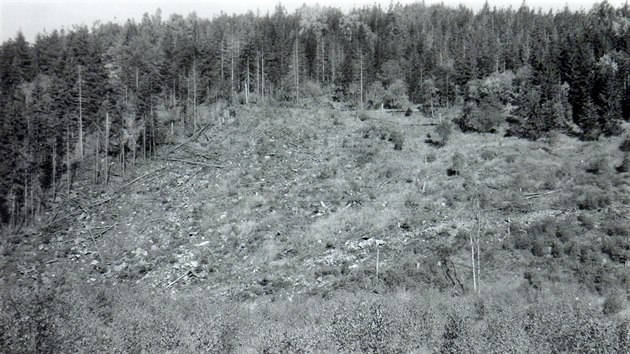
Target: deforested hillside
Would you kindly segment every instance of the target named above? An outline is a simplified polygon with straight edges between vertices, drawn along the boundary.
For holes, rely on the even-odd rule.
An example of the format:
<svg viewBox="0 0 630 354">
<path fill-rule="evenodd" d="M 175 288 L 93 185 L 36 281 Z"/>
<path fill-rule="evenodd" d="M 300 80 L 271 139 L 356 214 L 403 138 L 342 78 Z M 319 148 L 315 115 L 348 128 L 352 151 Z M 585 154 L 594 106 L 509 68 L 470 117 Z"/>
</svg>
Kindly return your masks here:
<svg viewBox="0 0 630 354">
<path fill-rule="evenodd" d="M 269 107 L 236 109 L 230 118 L 201 109 L 199 133 L 157 148 L 154 158 L 141 160 L 123 177 L 121 170 L 113 169 L 110 186 L 92 184 L 92 170 L 79 167 L 72 195 L 60 197 L 36 225 L 2 239 L 2 344 L 7 351 L 336 351 L 541 351 L 620 350 L 628 346 L 628 260 L 630 256 L 628 209 L 628 173 L 617 171 L 623 163 L 622 137 L 585 142 L 559 134 L 535 142 L 492 134 L 464 134 L 447 122 L 458 112 L 442 111 L 443 122 L 418 114 Z"/>
<path fill-rule="evenodd" d="M 0 46 L 0 352 L 625 352 L 630 342 L 630 6 L 602 2 L 585 11 L 542 12 L 523 5 L 517 9 L 485 5 L 478 11 L 424 3 L 356 8 L 346 13 L 333 7 L 303 6 L 290 14 L 279 4 L 272 13 L 198 17 L 196 13 L 163 17 L 160 10 L 123 24 L 101 23 L 42 33 L 30 44 L 21 33 Z"/>
</svg>

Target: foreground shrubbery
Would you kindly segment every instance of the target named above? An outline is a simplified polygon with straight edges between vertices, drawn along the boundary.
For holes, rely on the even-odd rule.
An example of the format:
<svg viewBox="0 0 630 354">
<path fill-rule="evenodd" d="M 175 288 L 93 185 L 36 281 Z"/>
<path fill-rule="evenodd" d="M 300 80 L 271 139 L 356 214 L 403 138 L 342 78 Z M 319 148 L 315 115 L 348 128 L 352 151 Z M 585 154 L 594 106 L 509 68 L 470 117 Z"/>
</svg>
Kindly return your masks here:
<svg viewBox="0 0 630 354">
<path fill-rule="evenodd" d="M 376 294 L 339 292 L 323 297 L 296 298 L 292 300 L 260 298 L 251 302 L 240 302 L 208 300 L 202 294 L 170 295 L 166 293 L 145 291 L 136 293 L 125 285 L 112 288 L 40 288 L 22 292 L 17 288 L 4 288 L 2 295 L 2 314 L 0 318 L 1 348 L 8 352 L 143 352 L 181 351 L 186 352 L 318 352 L 324 351 L 379 352 L 422 352 L 429 351 L 452 352 L 539 352 L 578 351 L 619 352 L 628 348 L 630 337 L 628 321 L 612 315 L 621 311 L 628 305 L 623 297 L 612 297 L 602 305 L 603 310 L 582 296 L 580 289 L 561 287 L 539 291 L 523 285 L 506 290 L 494 290 L 490 284 L 481 296 L 473 295 L 458 296 L 434 290 L 411 292 L 400 291 L 382 295 Z"/>
</svg>

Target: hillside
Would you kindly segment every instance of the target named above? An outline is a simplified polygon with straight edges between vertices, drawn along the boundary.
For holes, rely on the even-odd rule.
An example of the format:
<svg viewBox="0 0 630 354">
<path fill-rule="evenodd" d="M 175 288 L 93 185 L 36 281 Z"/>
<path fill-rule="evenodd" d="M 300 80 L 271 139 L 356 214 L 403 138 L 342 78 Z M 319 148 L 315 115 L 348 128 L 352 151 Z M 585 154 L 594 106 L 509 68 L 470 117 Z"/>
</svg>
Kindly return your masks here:
<svg viewBox="0 0 630 354">
<path fill-rule="evenodd" d="M 173 144 L 160 146 L 156 157 L 138 161 L 124 176 L 114 168 L 110 187 L 93 183 L 89 163 L 81 164 L 70 196 L 60 195 L 34 226 L 1 238 L 0 284 L 2 299 L 0 348 L 8 352 L 213 352 L 378 351 L 382 352 L 485 351 L 623 351 L 630 343 L 630 224 L 629 219 L 630 177 L 622 168 L 621 136 L 585 142 L 556 133 L 534 142 L 498 134 L 465 134 L 454 128 L 445 146 L 435 143 L 438 122 L 417 112 L 408 117 L 397 112 L 283 108 L 243 108 L 224 121 L 207 112 L 199 124 L 208 128 L 191 139 L 172 137 Z M 471 241 L 477 267 L 478 293 L 474 289 Z M 442 112 L 447 121 L 460 113 L 451 110 Z"/>
</svg>

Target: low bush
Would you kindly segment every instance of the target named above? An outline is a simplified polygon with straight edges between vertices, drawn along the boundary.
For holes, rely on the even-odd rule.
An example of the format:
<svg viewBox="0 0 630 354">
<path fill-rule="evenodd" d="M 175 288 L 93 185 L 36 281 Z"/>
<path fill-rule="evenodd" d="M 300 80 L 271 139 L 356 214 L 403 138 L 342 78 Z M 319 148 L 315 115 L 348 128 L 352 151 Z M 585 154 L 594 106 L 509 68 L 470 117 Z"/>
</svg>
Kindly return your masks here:
<svg viewBox="0 0 630 354">
<path fill-rule="evenodd" d="M 465 165 L 465 161 L 463 153 L 457 152 L 453 155 L 452 160 L 452 164 L 450 165 L 452 166 L 447 169 L 447 175 L 450 176 L 459 176 L 463 170 Z"/>
<path fill-rule="evenodd" d="M 618 313 L 622 311 L 625 307 L 625 300 L 622 294 L 611 294 L 606 297 L 603 304 L 602 313 L 605 315 L 613 315 Z"/>
<path fill-rule="evenodd" d="M 625 153 L 621 164 L 615 168 L 618 173 L 626 173 L 630 171 L 630 153 Z"/>
<path fill-rule="evenodd" d="M 434 128 L 434 135 L 437 136 L 437 140 L 432 140 L 431 142 L 436 145 L 441 146 L 445 146 L 447 143 L 452 133 L 452 128 L 453 124 L 449 120 L 445 119 Z"/>
<path fill-rule="evenodd" d="M 487 132 L 496 132 L 500 125 L 505 119 L 500 105 L 487 102 L 485 102 L 478 104 L 474 102 L 467 102 L 464 107 L 462 117 L 457 122 L 462 131 Z"/>
<path fill-rule="evenodd" d="M 389 135 L 389 139 L 388 140 L 394 143 L 394 150 L 402 150 L 404 141 L 404 136 L 401 131 L 396 130 L 392 130 Z"/>
<path fill-rule="evenodd" d="M 497 154 L 495 151 L 487 149 L 485 149 L 481 154 L 481 158 L 485 161 L 489 161 L 494 159 L 497 155 Z"/>
<path fill-rule="evenodd" d="M 610 168 L 610 164 L 608 158 L 605 156 L 600 155 L 591 160 L 588 164 L 586 168 L 586 172 L 593 174 L 603 174 L 607 172 Z"/>
<path fill-rule="evenodd" d="M 608 207 L 611 203 L 611 199 L 609 195 L 605 191 L 599 190 L 585 189 L 587 190 L 576 191 L 574 194 L 574 199 L 579 209 L 584 210 L 599 210 Z"/>
</svg>

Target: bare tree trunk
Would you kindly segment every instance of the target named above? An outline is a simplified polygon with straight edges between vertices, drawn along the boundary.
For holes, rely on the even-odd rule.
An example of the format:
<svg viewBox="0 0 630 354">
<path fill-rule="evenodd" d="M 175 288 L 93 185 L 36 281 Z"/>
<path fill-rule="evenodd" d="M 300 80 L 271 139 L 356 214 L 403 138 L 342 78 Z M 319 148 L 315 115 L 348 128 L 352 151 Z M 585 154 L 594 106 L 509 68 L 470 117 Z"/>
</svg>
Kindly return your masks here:
<svg viewBox="0 0 630 354">
<path fill-rule="evenodd" d="M 221 45 L 221 83 L 223 83 L 225 77 L 224 74 L 224 41 L 222 38 Z M 223 87 L 222 88 L 223 90 Z"/>
<path fill-rule="evenodd" d="M 248 105 L 249 103 L 248 98 L 249 94 L 250 80 L 250 72 L 249 63 L 250 65 L 249 59 L 249 55 L 247 58 L 247 65 L 246 78 L 245 97 L 245 104 Z"/>
<path fill-rule="evenodd" d="M 186 108 L 186 117 L 187 119 L 190 114 L 190 78 L 188 74 L 186 78 L 187 87 L 187 91 Z M 190 120 L 186 119 L 185 118 L 185 122 Z"/>
<path fill-rule="evenodd" d="M 256 94 L 258 100 L 260 93 L 260 52 L 257 52 L 256 63 Z"/>
<path fill-rule="evenodd" d="M 143 161 L 146 161 L 146 153 L 147 149 L 146 142 L 146 122 L 145 115 L 143 115 Z"/>
<path fill-rule="evenodd" d="M 11 228 L 14 229 L 16 225 L 16 219 L 17 215 L 16 214 L 17 212 L 16 207 L 17 209 L 16 203 L 16 199 L 17 199 L 15 195 L 12 190 L 11 194 L 12 198 L 12 203 L 11 222 Z"/>
<path fill-rule="evenodd" d="M 476 293 L 477 291 L 477 283 L 476 276 L 475 257 L 475 250 L 473 238 L 472 234 L 470 235 L 471 251 L 471 261 L 472 265 L 473 281 L 473 288 Z"/>
<path fill-rule="evenodd" d="M 155 140 L 155 124 L 154 122 L 153 107 L 151 103 L 151 116 L 150 120 L 151 124 L 151 156 L 154 156 L 155 154 L 156 143 Z"/>
<path fill-rule="evenodd" d="M 124 138 L 121 138 L 120 144 L 121 148 L 121 155 L 122 173 L 122 177 L 124 181 L 126 170 L 126 164 L 125 157 L 126 143 L 124 140 Z"/>
<path fill-rule="evenodd" d="M 261 58 L 261 94 L 262 100 L 264 103 L 265 97 L 265 83 L 264 64 L 264 52 Z"/>
<path fill-rule="evenodd" d="M 192 109 L 193 117 L 193 131 L 197 131 L 197 113 L 196 115 L 197 107 L 197 98 L 196 93 L 197 89 L 196 78 L 196 58 L 194 58 L 193 65 L 193 111 Z"/>
<path fill-rule="evenodd" d="M 67 128 L 66 149 L 66 155 L 67 175 L 67 193 L 68 197 L 70 195 L 71 183 L 71 174 L 70 153 L 70 141 L 69 122 Z"/>
<path fill-rule="evenodd" d="M 234 100 L 234 50 L 234 36 L 232 32 L 231 35 L 231 44 L 230 48 L 231 66 L 230 71 L 231 69 L 231 83 L 230 100 L 233 104 Z"/>
<path fill-rule="evenodd" d="M 321 80 L 322 84 L 324 83 L 325 73 L 325 59 L 324 61 L 325 56 L 324 39 L 323 35 L 322 33 L 320 45 L 321 47 L 321 59 L 322 57 L 321 64 L 322 64 L 321 69 Z"/>
<path fill-rule="evenodd" d="M 360 49 L 361 53 L 360 54 L 360 97 L 361 109 L 363 106 L 363 52 L 361 47 Z"/>
<path fill-rule="evenodd" d="M 104 164 L 105 174 L 105 183 L 106 187 L 108 185 L 109 175 L 108 151 L 109 147 L 109 114 L 110 113 L 106 112 L 105 133 L 105 161 L 104 159 L 105 165 Z"/>
<path fill-rule="evenodd" d="M 83 142 L 83 131 L 82 108 L 82 87 L 81 68 L 82 67 L 78 66 L 79 89 L 79 120 L 78 125 L 79 147 L 79 151 L 81 159 L 82 159 L 84 155 Z"/>
<path fill-rule="evenodd" d="M 331 68 L 332 82 L 334 83 L 336 78 L 335 75 L 335 44 L 333 43 L 332 47 L 331 64 Z"/>
<path fill-rule="evenodd" d="M 30 181 L 30 186 L 31 184 L 30 193 L 30 221 L 33 222 L 35 218 L 35 212 L 34 193 L 34 179 L 32 175 L 31 174 Z"/>
<path fill-rule="evenodd" d="M 56 154 L 57 156 L 56 151 L 57 139 L 55 138 L 54 140 L 52 152 L 52 188 L 53 194 L 52 198 L 53 202 L 55 201 L 56 197 L 56 186 L 57 188 L 56 179 L 56 173 L 57 169 L 56 162 L 57 164 Z"/>
<path fill-rule="evenodd" d="M 25 172 L 24 181 L 24 200 L 23 205 L 24 203 L 23 210 L 23 217 L 25 222 L 28 222 L 29 218 L 27 217 L 29 216 L 28 207 L 28 173 Z"/>
<path fill-rule="evenodd" d="M 480 278 L 481 280 L 480 273 L 481 266 L 480 259 L 480 245 L 481 225 L 481 221 L 479 212 L 478 210 L 477 217 L 478 226 L 477 231 L 477 237 L 476 241 L 477 245 L 477 281 L 478 287 L 480 290 Z"/>
<path fill-rule="evenodd" d="M 99 166 L 98 162 L 99 156 L 99 152 L 100 136 L 97 132 L 96 141 L 94 155 L 94 173 L 93 184 L 97 184 L 98 182 Z"/>
<path fill-rule="evenodd" d="M 295 66 L 294 70 L 295 76 L 295 95 L 296 103 L 300 102 L 299 101 L 299 60 L 298 49 L 299 51 L 298 44 L 298 40 L 296 36 L 295 45 Z"/>
</svg>

